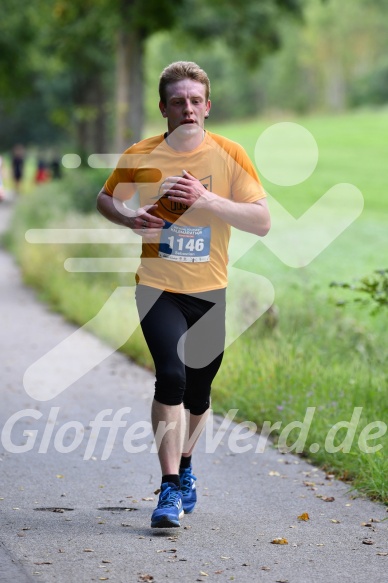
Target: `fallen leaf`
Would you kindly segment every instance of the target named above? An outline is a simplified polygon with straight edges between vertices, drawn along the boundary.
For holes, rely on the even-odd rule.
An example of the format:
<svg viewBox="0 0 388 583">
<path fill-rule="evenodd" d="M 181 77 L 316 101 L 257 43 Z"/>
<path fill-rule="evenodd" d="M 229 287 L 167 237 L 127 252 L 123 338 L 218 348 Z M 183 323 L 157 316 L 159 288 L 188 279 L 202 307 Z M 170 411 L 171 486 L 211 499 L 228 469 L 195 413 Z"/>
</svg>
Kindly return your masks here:
<svg viewBox="0 0 388 583">
<path fill-rule="evenodd" d="M 50 565 L 54 563 L 47 561 L 43 561 L 41 562 L 34 562 L 35 565 Z"/>
<path fill-rule="evenodd" d="M 362 542 L 362 543 L 368 545 L 372 545 L 376 543 L 371 539 L 364 539 Z"/>
<path fill-rule="evenodd" d="M 100 577 L 99 580 L 103 581 L 108 580 L 110 579 L 107 577 Z"/>
<path fill-rule="evenodd" d="M 280 476 L 281 474 L 277 471 L 270 471 L 268 475 L 271 476 Z"/>
<path fill-rule="evenodd" d="M 208 574 L 206 572 L 202 571 L 200 571 L 200 575 L 203 576 L 208 576 Z"/>
<path fill-rule="evenodd" d="M 87 549 L 89 548 L 85 549 L 84 548 L 83 552 L 94 552 L 94 550 L 92 549 Z"/>
<path fill-rule="evenodd" d="M 221 556 L 221 559 L 228 560 L 226 559 L 230 559 L 230 557 L 228 556 Z"/>
<path fill-rule="evenodd" d="M 222 570 L 218 570 L 213 573 L 217 574 L 221 574 L 225 571 Z"/>
<path fill-rule="evenodd" d="M 280 537 L 276 537 L 278 538 L 274 538 L 271 542 L 273 544 L 286 545 L 288 544 L 288 540 L 284 538 Z"/>
<path fill-rule="evenodd" d="M 153 492 L 155 493 L 153 494 L 158 495 L 161 491 L 161 489 L 159 488 Z"/>
<path fill-rule="evenodd" d="M 322 496 L 321 499 L 326 502 L 332 502 L 336 499 L 332 496 Z"/>
<path fill-rule="evenodd" d="M 154 581 L 154 577 L 152 575 L 146 574 L 140 574 L 139 577 L 139 581 L 141 581 L 149 583 Z"/>
<path fill-rule="evenodd" d="M 330 522 L 338 524 L 339 522 L 340 524 L 340 521 L 336 519 L 330 519 Z"/>
<path fill-rule="evenodd" d="M 388 552 L 377 552 L 376 555 L 383 556 L 388 556 Z"/>
<path fill-rule="evenodd" d="M 261 570 L 266 571 L 270 571 L 270 567 L 266 566 L 263 566 L 262 565 Z"/>
<path fill-rule="evenodd" d="M 64 475 L 60 474 L 58 474 L 57 473 L 56 478 L 60 479 L 64 478 Z"/>
<path fill-rule="evenodd" d="M 308 487 L 313 487 L 315 486 L 315 482 L 308 481 L 304 481 L 303 484 Z"/>
<path fill-rule="evenodd" d="M 111 563 L 111 561 L 109 560 L 102 560 L 101 562 L 105 564 L 107 563 Z"/>
<path fill-rule="evenodd" d="M 310 518 L 308 513 L 306 512 L 304 513 L 303 513 L 297 517 L 298 519 L 299 520 L 304 521 L 308 521 Z"/>
<path fill-rule="evenodd" d="M 288 579 L 279 579 L 281 580 L 276 580 L 276 583 L 288 583 Z"/>
<path fill-rule="evenodd" d="M 143 497 L 142 500 L 145 501 L 154 501 L 154 498 L 152 497 Z"/>
<path fill-rule="evenodd" d="M 372 518 L 371 517 L 370 522 L 375 523 L 379 523 L 381 522 L 380 519 L 376 519 Z"/>
</svg>

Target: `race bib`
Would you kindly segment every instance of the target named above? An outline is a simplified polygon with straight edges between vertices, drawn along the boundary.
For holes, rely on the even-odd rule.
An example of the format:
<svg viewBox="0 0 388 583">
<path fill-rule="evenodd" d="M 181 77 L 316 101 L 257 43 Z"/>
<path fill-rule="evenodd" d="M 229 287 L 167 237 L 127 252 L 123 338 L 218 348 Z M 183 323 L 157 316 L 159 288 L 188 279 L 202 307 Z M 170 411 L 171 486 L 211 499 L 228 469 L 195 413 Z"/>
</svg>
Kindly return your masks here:
<svg viewBox="0 0 388 583">
<path fill-rule="evenodd" d="M 206 262 L 210 261 L 210 248 L 211 228 L 208 226 L 203 227 L 199 226 L 184 226 L 175 224 L 165 221 L 161 236 L 159 248 L 158 256 L 164 259 L 177 262 Z"/>
</svg>

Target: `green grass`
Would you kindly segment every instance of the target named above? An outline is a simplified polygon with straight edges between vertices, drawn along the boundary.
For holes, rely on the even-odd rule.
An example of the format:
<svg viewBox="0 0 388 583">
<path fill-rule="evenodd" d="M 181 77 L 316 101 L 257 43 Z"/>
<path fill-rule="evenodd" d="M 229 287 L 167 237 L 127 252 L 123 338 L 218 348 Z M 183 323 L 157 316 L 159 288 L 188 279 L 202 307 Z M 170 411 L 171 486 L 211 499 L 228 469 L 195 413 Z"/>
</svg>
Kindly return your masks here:
<svg viewBox="0 0 388 583">
<path fill-rule="evenodd" d="M 309 265 L 300 269 L 289 268 L 259 241 L 237 264 L 242 271 L 264 275 L 274 286 L 278 323 L 265 316 L 256 322 L 228 348 L 213 390 L 213 410 L 224 413 L 233 408 L 239 408 L 239 419 L 253 421 L 260 429 L 265 421 L 282 423 L 280 430 L 273 434 L 275 442 L 288 422 L 304 420 L 307 407 L 314 407 L 314 415 L 302 454 L 328 470 L 332 471 L 372 498 L 388 503 L 388 433 L 368 445 L 383 445 L 378 452 L 366 454 L 360 451 L 357 440 L 364 427 L 373 421 L 388 422 L 387 372 L 388 312 L 382 309 L 376 317 L 369 310 L 353 304 L 337 307 L 338 300 L 349 297 L 349 291 L 329 287 L 332 281 L 349 281 L 387 266 L 386 185 L 388 181 L 388 111 L 364 111 L 338 116 L 325 116 L 288 120 L 301 124 L 313 133 L 319 148 L 319 162 L 312 176 L 298 186 L 280 187 L 263 180 L 266 190 L 296 217 L 300 216 L 330 188 L 337 183 L 350 182 L 362 191 L 365 202 L 364 210 L 359 218 Z M 94 213 L 89 216 L 70 213 L 72 202 L 61 185 L 46 185 L 36 194 L 24 197 L 15 214 L 10 239 L 28 283 L 38 288 L 43 297 L 68 318 L 81 325 L 90 320 L 103 306 L 116 287 L 133 285 L 132 274 L 69 274 L 62 268 L 65 257 L 99 256 L 104 257 L 125 256 L 125 249 L 106 245 L 58 246 L 29 245 L 24 242 L 24 230 L 38 226 L 107 227 L 107 222 Z M 208 128 L 241 143 L 253 159 L 255 145 L 260 133 L 276 121 L 259 119 Z M 336 423 L 350 421 L 355 407 L 363 407 L 350 451 L 326 452 L 324 446 L 327 435 Z M 123 299 L 95 332 L 109 341 L 124 330 L 127 322 L 120 316 L 128 311 L 128 303 Z M 143 365 L 153 366 L 141 335 L 138 331 L 123 347 L 124 351 Z M 244 290 L 244 310 L 260 301 L 255 289 Z M 340 429 L 334 442 L 338 447 L 346 436 L 346 429 Z M 295 429 L 289 436 L 288 444 L 292 445 L 299 435 Z M 314 453 L 309 450 L 314 442 L 321 447 Z"/>
</svg>

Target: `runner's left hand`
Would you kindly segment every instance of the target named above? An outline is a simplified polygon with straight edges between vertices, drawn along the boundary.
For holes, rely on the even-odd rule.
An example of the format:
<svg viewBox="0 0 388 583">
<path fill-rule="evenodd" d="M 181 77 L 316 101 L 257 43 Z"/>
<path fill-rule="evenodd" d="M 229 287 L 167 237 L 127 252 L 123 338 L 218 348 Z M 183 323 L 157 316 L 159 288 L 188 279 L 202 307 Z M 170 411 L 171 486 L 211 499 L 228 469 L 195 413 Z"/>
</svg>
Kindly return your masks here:
<svg viewBox="0 0 388 583">
<path fill-rule="evenodd" d="M 195 203 L 198 208 L 203 207 L 211 194 L 203 185 L 199 180 L 185 170 L 184 169 L 181 176 L 172 176 L 167 178 L 163 183 L 162 187 L 164 195 L 171 201 L 178 202 L 190 207 Z"/>
</svg>

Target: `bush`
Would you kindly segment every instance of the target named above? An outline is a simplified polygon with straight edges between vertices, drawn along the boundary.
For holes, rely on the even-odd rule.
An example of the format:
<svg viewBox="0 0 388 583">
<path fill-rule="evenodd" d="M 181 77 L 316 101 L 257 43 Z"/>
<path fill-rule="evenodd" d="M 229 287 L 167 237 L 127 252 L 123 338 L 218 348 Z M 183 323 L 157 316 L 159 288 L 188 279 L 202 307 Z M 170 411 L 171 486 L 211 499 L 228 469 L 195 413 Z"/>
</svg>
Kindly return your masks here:
<svg viewBox="0 0 388 583">
<path fill-rule="evenodd" d="M 377 105 L 383 105 L 388 103 L 388 58 L 383 56 L 377 63 L 376 67 L 370 72 L 369 72 L 355 83 L 352 89 L 351 100 L 352 105 L 357 106 L 368 104 Z"/>
<path fill-rule="evenodd" d="M 86 213 L 94 212 L 96 207 L 96 199 L 97 195 L 107 178 L 109 173 L 105 170 L 90 169 L 74 170 L 65 175 L 61 188 L 62 196 L 65 196 L 69 204 L 69 210 L 85 214 Z"/>
<path fill-rule="evenodd" d="M 352 300 L 361 304 L 372 306 L 372 312 L 375 313 L 384 307 L 388 307 L 388 269 L 383 269 L 381 270 L 376 270 L 372 275 L 366 276 L 358 280 L 355 284 L 332 282 L 330 287 L 338 287 L 350 290 L 359 294 Z M 348 302 L 341 300 L 337 305 L 343 305 Z"/>
</svg>

